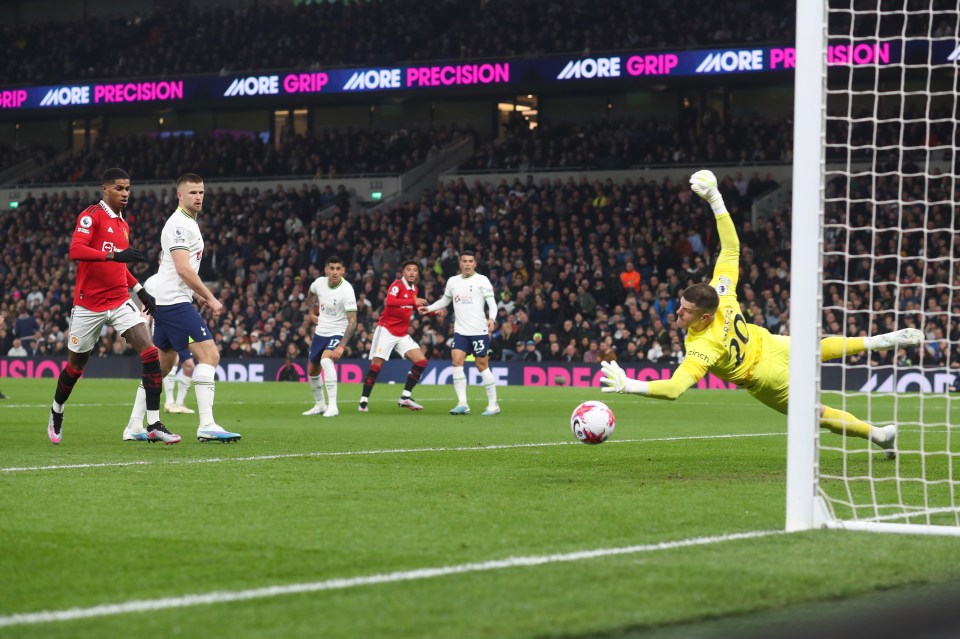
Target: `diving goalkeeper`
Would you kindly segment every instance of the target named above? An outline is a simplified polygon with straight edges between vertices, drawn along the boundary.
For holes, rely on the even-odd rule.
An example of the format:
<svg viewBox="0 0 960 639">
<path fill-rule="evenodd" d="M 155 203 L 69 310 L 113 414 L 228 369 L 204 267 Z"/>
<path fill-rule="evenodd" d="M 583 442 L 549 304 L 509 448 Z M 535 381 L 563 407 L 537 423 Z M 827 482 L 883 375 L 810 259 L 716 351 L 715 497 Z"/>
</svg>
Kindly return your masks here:
<svg viewBox="0 0 960 639">
<path fill-rule="evenodd" d="M 602 362 L 604 392 L 633 393 L 660 399 L 676 399 L 709 372 L 726 381 L 734 383 L 771 408 L 786 415 L 788 406 L 790 337 L 771 334 L 766 328 L 746 323 L 736 296 L 739 267 L 740 244 L 734 225 L 718 190 L 716 176 L 706 169 L 692 174 L 690 183 L 694 192 L 709 203 L 715 215 L 722 248 L 710 284 L 696 283 L 682 292 L 676 320 L 677 327 L 688 331 L 685 341 L 686 357 L 670 379 L 647 382 L 628 378 L 616 362 Z M 821 342 L 821 356 L 824 361 L 871 350 L 883 350 L 919 344 L 924 336 L 920 330 L 908 328 L 882 335 L 867 337 L 826 337 Z M 886 457 L 892 459 L 896 454 L 897 425 L 874 427 L 847 412 L 820 405 L 820 426 L 836 433 L 870 440 L 884 450 Z"/>
</svg>

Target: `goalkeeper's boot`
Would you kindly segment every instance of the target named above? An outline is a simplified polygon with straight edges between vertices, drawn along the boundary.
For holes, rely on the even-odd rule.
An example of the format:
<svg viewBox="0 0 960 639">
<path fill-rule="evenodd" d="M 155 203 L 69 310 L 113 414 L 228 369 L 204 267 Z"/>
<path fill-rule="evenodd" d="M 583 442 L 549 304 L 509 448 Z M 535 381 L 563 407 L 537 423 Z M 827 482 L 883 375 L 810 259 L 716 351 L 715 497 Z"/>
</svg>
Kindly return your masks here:
<svg viewBox="0 0 960 639">
<path fill-rule="evenodd" d="M 182 438 L 177 434 L 171 433 L 162 422 L 147 425 L 147 440 L 152 443 L 158 442 L 162 442 L 168 445 L 179 443 Z"/>
<path fill-rule="evenodd" d="M 423 406 L 418 403 L 411 397 L 401 397 L 398 402 L 398 407 L 406 408 L 412 411 L 418 411 L 423 410 Z"/>
<path fill-rule="evenodd" d="M 874 350 L 884 350 L 902 347 L 919 345 L 924 340 L 924 335 L 922 331 L 914 328 L 908 328 L 872 337 Z"/>
<path fill-rule="evenodd" d="M 48 423 L 48 436 L 51 442 L 56 445 L 60 444 L 62 436 L 62 431 L 63 413 L 57 413 L 51 407 Z"/>
<path fill-rule="evenodd" d="M 125 428 L 122 437 L 123 441 L 149 441 L 148 434 L 141 424 L 128 424 Z"/>
<path fill-rule="evenodd" d="M 881 448 L 883 449 L 886 459 L 896 459 L 897 453 L 898 426 L 894 424 L 882 427 L 873 427 L 870 434 L 870 439 Z"/>
<path fill-rule="evenodd" d="M 324 402 L 317 402 L 312 408 L 308 410 L 303 412 L 302 415 L 306 416 L 317 415 L 322 415 L 326 411 L 327 407 Z"/>
<path fill-rule="evenodd" d="M 488 408 L 482 412 L 482 416 L 492 416 L 500 414 L 501 410 L 498 404 L 486 407 Z"/>
<path fill-rule="evenodd" d="M 237 442 L 241 439 L 241 434 L 228 431 L 224 429 L 216 423 L 212 423 L 198 428 L 197 434 L 197 438 L 201 443 L 214 442 L 228 443 Z"/>
<path fill-rule="evenodd" d="M 470 413 L 470 409 L 469 406 L 459 404 L 452 409 L 448 412 L 452 415 L 466 415 Z"/>
</svg>

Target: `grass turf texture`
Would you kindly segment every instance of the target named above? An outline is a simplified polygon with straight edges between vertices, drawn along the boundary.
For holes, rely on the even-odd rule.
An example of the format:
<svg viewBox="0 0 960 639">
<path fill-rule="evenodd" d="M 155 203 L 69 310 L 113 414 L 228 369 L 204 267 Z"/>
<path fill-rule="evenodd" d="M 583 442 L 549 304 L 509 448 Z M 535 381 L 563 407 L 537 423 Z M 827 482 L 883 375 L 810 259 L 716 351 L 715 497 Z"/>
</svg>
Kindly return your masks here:
<svg viewBox="0 0 960 639">
<path fill-rule="evenodd" d="M 217 418 L 223 426 L 244 434 L 240 445 L 202 444 L 195 441 L 196 415 L 164 415 L 164 421 L 185 440 L 176 446 L 120 441 L 135 387 L 133 381 L 82 380 L 67 406 L 62 446 L 51 446 L 44 431 L 54 380 L 4 380 L 2 388 L 11 398 L 0 403 L 0 468 L 144 461 L 144 465 L 0 472 L 0 615 L 328 580 L 528 556 L 630 546 L 741 532 L 782 529 L 784 519 L 785 419 L 739 392 L 693 391 L 675 403 L 601 394 L 587 389 L 500 388 L 503 415 L 481 418 L 481 390 L 469 388 L 474 414 L 456 418 L 446 413 L 454 403 L 451 387 L 419 387 L 414 396 L 428 408 L 417 414 L 396 407 L 400 386 L 379 385 L 366 415 L 354 410 L 360 387 L 342 384 L 339 418 L 301 417 L 312 402 L 304 384 L 217 384 Z M 879 590 L 960 579 L 959 539 L 817 531 L 707 545 L 209 605 L 1 628 L 2 637 L 204 636 L 265 637 L 285 636 L 514 637 L 605 635 L 647 636 L 666 626 L 757 613 L 769 614 L 801 604 L 849 598 Z M 579 401 L 606 398 L 618 419 L 612 441 L 595 447 L 574 443 L 568 416 Z M 886 475 L 893 467 L 877 454 L 854 456 L 852 462 Z M 456 448 L 516 444 L 560 444 L 512 448 L 368 453 L 393 449 Z M 310 453 L 317 455 L 201 463 L 205 459 Z M 902 420 L 911 410 L 906 399 L 889 408 Z M 661 439 L 724 435 L 758 435 L 723 439 Z"/>
</svg>

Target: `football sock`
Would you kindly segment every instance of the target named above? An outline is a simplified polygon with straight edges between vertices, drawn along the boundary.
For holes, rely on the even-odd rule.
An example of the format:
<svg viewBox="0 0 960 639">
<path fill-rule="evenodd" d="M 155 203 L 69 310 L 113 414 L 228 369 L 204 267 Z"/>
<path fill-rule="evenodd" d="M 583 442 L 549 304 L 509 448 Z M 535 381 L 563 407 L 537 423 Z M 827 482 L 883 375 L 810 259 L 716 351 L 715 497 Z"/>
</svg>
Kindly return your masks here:
<svg viewBox="0 0 960 639">
<path fill-rule="evenodd" d="M 488 406 L 492 408 L 497 405 L 496 379 L 488 367 L 480 373 L 481 380 L 488 399 Z"/>
<path fill-rule="evenodd" d="M 60 373 L 54 399 L 53 410 L 59 413 L 63 413 L 63 405 L 69 397 L 75 385 L 82 374 L 82 369 L 74 369 L 68 363 Z"/>
<path fill-rule="evenodd" d="M 315 376 L 309 376 L 309 383 L 315 403 L 320 404 L 324 404 L 323 383 L 322 378 L 319 374 Z"/>
<path fill-rule="evenodd" d="M 159 350 L 153 346 L 141 352 L 141 360 L 143 364 L 142 377 L 142 384 L 145 391 L 148 423 L 152 424 L 159 421 L 159 414 L 161 387 L 161 372 L 159 360 Z"/>
<path fill-rule="evenodd" d="M 467 405 L 467 399 L 466 392 L 467 382 L 463 367 L 459 366 L 460 367 L 453 367 L 452 379 L 455 392 L 457 397 L 458 405 Z"/>
<path fill-rule="evenodd" d="M 172 369 L 167 375 L 163 377 L 162 381 L 164 396 L 164 401 L 167 403 L 175 403 L 175 399 L 176 377 L 177 373 L 175 369 Z"/>
<path fill-rule="evenodd" d="M 141 383 L 137 390 L 134 404 L 128 424 L 128 428 L 133 429 L 139 429 L 143 428 L 143 421 L 146 415 L 146 393 Z"/>
<path fill-rule="evenodd" d="M 364 377 L 364 383 L 362 391 L 362 398 L 369 398 L 373 387 L 375 384 L 382 365 L 374 363 L 370 365 L 370 367 Z"/>
<path fill-rule="evenodd" d="M 423 372 L 427 365 L 428 361 L 424 359 L 414 362 L 408 374 L 404 390 L 401 397 L 409 397 L 411 394 L 414 387 L 420 380 Z"/>
<path fill-rule="evenodd" d="M 202 427 L 214 423 L 213 410 L 215 391 L 215 375 L 216 369 L 212 366 L 208 364 L 197 364 L 194 370 L 193 381 L 198 406 L 199 424 Z"/>
<path fill-rule="evenodd" d="M 329 406 L 337 406 L 337 391 L 338 381 L 336 369 L 333 360 L 325 358 L 321 360 L 321 367 L 323 371 L 324 387 L 325 385 Z"/>
<path fill-rule="evenodd" d="M 868 438 L 873 427 L 869 424 L 860 420 L 848 412 L 825 406 L 823 416 L 820 421 L 820 426 L 826 428 L 834 433 L 866 439 Z"/>
<path fill-rule="evenodd" d="M 821 340 L 821 360 L 826 361 L 860 353 L 866 350 L 865 338 L 861 337 L 842 337 L 835 336 L 831 337 L 827 337 Z"/>
<path fill-rule="evenodd" d="M 184 404 L 192 384 L 192 379 L 185 376 L 181 368 L 176 377 L 177 383 L 177 391 L 175 403 L 182 405 Z"/>
</svg>

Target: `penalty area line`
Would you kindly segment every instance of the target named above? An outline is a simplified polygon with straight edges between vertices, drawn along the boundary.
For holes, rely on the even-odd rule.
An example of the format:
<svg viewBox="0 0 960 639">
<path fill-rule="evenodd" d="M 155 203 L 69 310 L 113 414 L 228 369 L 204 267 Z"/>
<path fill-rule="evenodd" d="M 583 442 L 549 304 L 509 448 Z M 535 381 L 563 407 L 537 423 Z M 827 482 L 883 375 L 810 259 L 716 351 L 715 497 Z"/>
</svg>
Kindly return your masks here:
<svg viewBox="0 0 960 639">
<path fill-rule="evenodd" d="M 235 602 L 298 594 L 347 589 L 356 587 L 414 581 L 455 575 L 587 560 L 606 557 L 685 548 L 785 534 L 783 530 L 761 530 L 754 531 L 622 547 L 587 550 L 568 553 L 512 557 L 499 560 L 426 568 L 312 582 L 273 586 L 235 591 L 222 591 L 152 599 L 137 600 L 82 608 L 14 614 L 0 617 L 0 627 L 70 621 L 125 614 Z"/>
<path fill-rule="evenodd" d="M 435 447 L 380 449 L 348 451 L 318 451 L 302 453 L 286 453 L 266 455 L 169 460 L 135 460 L 119 462 L 105 462 L 9 467 L 0 468 L 0 472 L 7 473 L 78 469 L 110 468 L 157 465 L 175 465 L 265 461 L 304 458 L 359 456 L 445 452 L 467 452 L 582 445 L 577 441 L 482 445 L 465 447 Z M 616 444 L 670 442 L 676 442 L 694 440 L 714 440 L 759 437 L 786 436 L 784 432 L 728 434 L 683 436 L 640 439 L 613 440 L 606 442 L 607 445 Z"/>
</svg>

